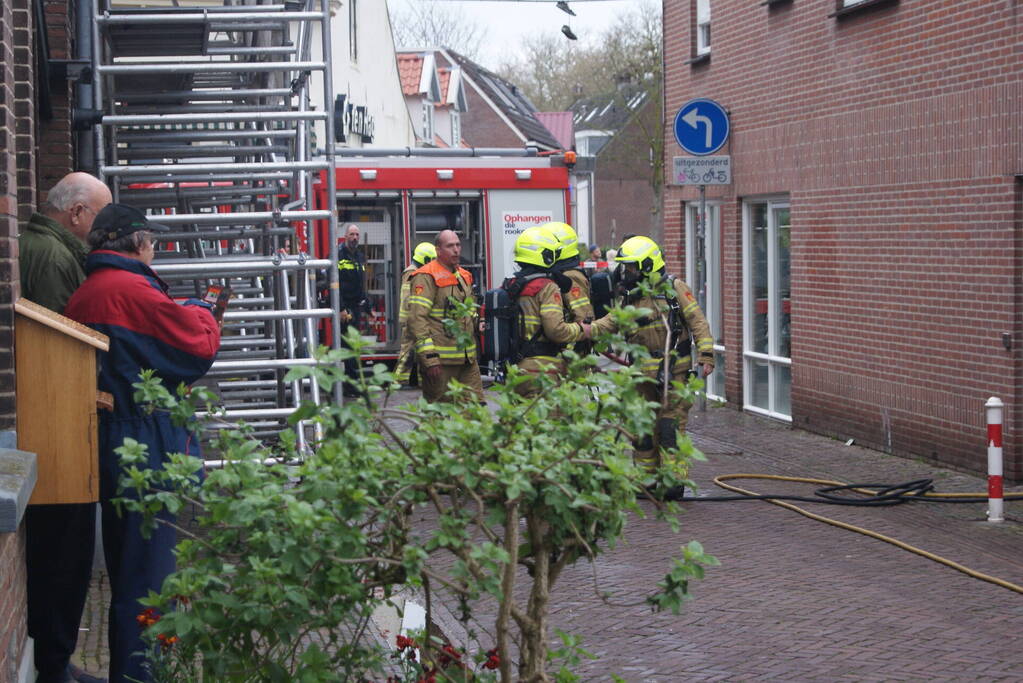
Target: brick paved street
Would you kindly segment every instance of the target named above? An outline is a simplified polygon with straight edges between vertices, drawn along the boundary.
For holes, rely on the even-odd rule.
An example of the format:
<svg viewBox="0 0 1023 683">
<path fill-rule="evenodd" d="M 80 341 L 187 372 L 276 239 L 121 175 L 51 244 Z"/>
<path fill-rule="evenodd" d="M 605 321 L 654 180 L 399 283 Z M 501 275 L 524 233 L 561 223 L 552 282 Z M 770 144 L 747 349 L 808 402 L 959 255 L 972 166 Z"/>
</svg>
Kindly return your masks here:
<svg viewBox="0 0 1023 683">
<path fill-rule="evenodd" d="M 1023 596 L 862 535 L 835 528 L 764 502 L 685 502 L 679 535 L 652 519 L 630 519 L 626 544 L 600 559 L 595 569 L 602 589 L 614 591 L 617 603 L 637 603 L 666 570 L 670 553 L 694 537 L 724 563 L 694 585 L 695 597 L 682 615 L 653 614 L 644 606 L 616 607 L 603 604 L 594 594 L 591 567 L 583 563 L 565 572 L 552 594 L 552 626 L 577 634 L 599 659 L 579 666 L 583 680 L 608 680 L 613 672 L 630 681 L 777 679 L 795 680 L 1023 680 Z M 926 477 L 934 479 L 940 492 L 986 490 L 983 479 L 859 448 L 725 408 L 712 408 L 705 414 L 692 413 L 690 433 L 709 461 L 695 465 L 693 474 L 704 495 L 724 494 L 711 483 L 711 477 L 724 473 L 753 472 L 892 484 Z M 919 504 L 873 509 L 803 505 L 815 513 L 867 527 L 1016 584 L 1023 584 L 1023 503 L 1007 503 L 1007 522 L 995 526 L 984 521 L 984 504 L 953 505 Z M 78 658 L 92 672 L 104 669 L 101 574 L 96 575 Z M 811 487 L 747 479 L 735 483 L 758 491 L 810 493 Z M 486 629 L 488 615 L 480 613 L 481 628 Z"/>
</svg>

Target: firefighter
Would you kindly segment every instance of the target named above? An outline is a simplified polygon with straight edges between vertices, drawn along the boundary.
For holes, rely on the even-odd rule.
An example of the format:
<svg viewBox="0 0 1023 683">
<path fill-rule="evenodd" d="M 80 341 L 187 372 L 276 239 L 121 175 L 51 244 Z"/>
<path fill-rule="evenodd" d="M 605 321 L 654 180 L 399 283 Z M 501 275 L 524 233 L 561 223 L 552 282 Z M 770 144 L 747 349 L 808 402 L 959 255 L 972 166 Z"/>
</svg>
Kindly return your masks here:
<svg viewBox="0 0 1023 683">
<path fill-rule="evenodd" d="M 565 297 L 566 308 L 571 312 L 571 319 L 576 322 L 593 322 L 594 312 L 590 297 L 590 283 L 585 273 L 581 270 L 577 234 L 571 226 L 562 222 L 552 222 L 540 226 L 552 232 L 559 242 L 559 257 L 552 270 L 567 277 L 571 282 Z"/>
<path fill-rule="evenodd" d="M 424 399 L 432 403 L 443 400 L 450 381 L 454 379 L 467 386 L 479 401 L 483 400 L 482 383 L 477 359 L 475 338 L 478 326 L 478 314 L 455 316 L 451 304 L 473 300 L 471 273 L 459 266 L 461 247 L 459 236 L 451 229 L 440 231 L 435 241 L 436 258 L 414 272 L 411 278 L 407 323 L 414 342 Z M 444 324 L 445 318 L 454 320 L 461 333 L 461 341 L 447 331 Z"/>
<path fill-rule="evenodd" d="M 568 344 L 590 338 L 590 322 L 567 322 L 565 305 L 560 287 L 550 276 L 561 248 L 561 241 L 555 233 L 548 229 L 548 225 L 528 228 L 516 238 L 515 261 L 520 268 L 511 286 L 516 290 L 516 297 L 521 317 L 520 349 L 515 349 L 518 367 L 530 375 L 545 373 L 563 375 L 566 369 L 564 360 L 559 356 Z M 526 397 L 540 393 L 541 387 L 538 382 L 531 380 L 515 386 L 515 390 Z"/>
<path fill-rule="evenodd" d="M 685 382 L 693 368 L 692 345 L 695 341 L 698 367 L 705 378 L 714 368 L 713 341 L 709 326 L 690 289 L 682 280 L 666 275 L 662 252 L 654 241 L 644 236 L 635 236 L 623 242 L 617 254 L 618 276 L 625 292 L 623 303 L 652 310 L 653 314 L 639 320 L 639 328 L 629 336 L 627 342 L 644 345 L 652 357 L 641 366 L 643 373 L 654 381 L 642 383 L 640 390 L 648 400 L 659 404 L 654 432 L 644 436 L 637 445 L 635 456 L 638 463 L 650 469 L 655 468 L 662 457 L 661 448 L 668 450 L 675 448 L 678 432 L 685 432 L 689 404 L 672 386 L 671 381 Z M 643 279 L 655 284 L 668 280 L 672 287 L 672 294 L 653 297 L 638 290 L 635 286 Z M 606 316 L 594 323 L 594 333 L 616 331 L 616 324 Z M 679 500 L 683 494 L 680 486 L 665 492 L 664 499 Z M 665 343 L 670 343 L 668 360 L 664 358 Z"/>
<path fill-rule="evenodd" d="M 400 280 L 399 324 L 400 349 L 395 368 L 395 376 L 397 381 L 403 384 L 409 383 L 414 360 L 413 347 L 414 340 L 407 325 L 408 309 L 408 302 L 412 275 L 420 268 L 436 258 L 436 248 L 431 242 L 421 242 L 415 248 L 412 255 L 410 265 L 402 272 Z"/>
</svg>

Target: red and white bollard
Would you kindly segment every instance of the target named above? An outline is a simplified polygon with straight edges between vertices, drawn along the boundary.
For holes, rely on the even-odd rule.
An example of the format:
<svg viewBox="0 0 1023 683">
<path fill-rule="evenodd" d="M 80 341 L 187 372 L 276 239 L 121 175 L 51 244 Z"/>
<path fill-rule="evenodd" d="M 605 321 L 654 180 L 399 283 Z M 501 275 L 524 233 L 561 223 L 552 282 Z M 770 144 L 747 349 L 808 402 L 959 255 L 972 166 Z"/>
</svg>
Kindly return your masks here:
<svg viewBox="0 0 1023 683">
<path fill-rule="evenodd" d="M 1000 522 L 1004 520 L 1003 513 L 1003 451 L 1002 446 L 1003 402 L 996 397 L 991 397 L 985 404 L 987 419 L 988 461 L 988 498 L 989 504 L 987 514 L 989 522 Z"/>
</svg>

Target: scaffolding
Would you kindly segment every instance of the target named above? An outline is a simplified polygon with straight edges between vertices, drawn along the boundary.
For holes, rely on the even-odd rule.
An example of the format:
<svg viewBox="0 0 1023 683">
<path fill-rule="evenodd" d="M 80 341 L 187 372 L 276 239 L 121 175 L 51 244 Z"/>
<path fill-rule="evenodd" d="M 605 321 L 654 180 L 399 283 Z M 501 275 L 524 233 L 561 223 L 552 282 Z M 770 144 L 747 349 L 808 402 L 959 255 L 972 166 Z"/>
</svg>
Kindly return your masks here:
<svg viewBox="0 0 1023 683">
<path fill-rule="evenodd" d="M 313 178 L 333 166 L 335 152 L 331 103 L 330 0 L 301 0 L 275 4 L 233 3 L 141 7 L 96 0 L 93 42 L 95 72 L 94 103 L 103 116 L 94 131 L 98 174 L 110 185 L 114 200 L 139 207 L 173 230 L 162 234 L 153 267 L 176 297 L 200 296 L 211 283 L 230 287 L 234 294 L 226 313 L 221 350 L 205 382 L 221 395 L 227 422 L 245 421 L 261 439 L 272 440 L 288 426 L 286 419 L 302 401 L 340 400 L 339 392 L 326 396 L 312 380 L 284 382 L 288 367 L 311 364 L 324 327 L 336 346 L 339 339 L 337 268 L 337 221 L 335 211 L 313 209 Z M 317 250 L 315 220 L 329 220 L 328 248 Z M 314 434 L 301 424 L 295 429 L 303 452 Z M 320 39 L 323 61 L 311 61 L 312 41 Z M 334 172 L 326 172 L 330 196 L 334 193 Z M 318 303 L 317 292 L 326 288 L 330 301 Z M 315 154 L 317 132 L 322 130 L 321 153 Z M 311 102 L 311 93 L 319 91 L 324 101 Z"/>
</svg>

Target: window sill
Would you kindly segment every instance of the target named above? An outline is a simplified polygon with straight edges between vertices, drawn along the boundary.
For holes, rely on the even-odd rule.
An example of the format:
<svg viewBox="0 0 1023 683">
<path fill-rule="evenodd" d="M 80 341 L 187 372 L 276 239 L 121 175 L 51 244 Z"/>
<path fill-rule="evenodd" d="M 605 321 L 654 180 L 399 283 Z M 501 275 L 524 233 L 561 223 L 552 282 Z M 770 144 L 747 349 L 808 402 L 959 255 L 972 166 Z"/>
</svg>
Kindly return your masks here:
<svg viewBox="0 0 1023 683">
<path fill-rule="evenodd" d="M 792 2 L 792 0 L 763 0 L 760 4 L 762 6 L 766 6 L 770 8 L 784 4 L 788 4 Z"/>
<path fill-rule="evenodd" d="M 710 62 L 711 54 L 712 53 L 709 52 L 696 56 L 686 61 L 685 63 L 691 66 L 696 66 L 706 64 Z"/>
<path fill-rule="evenodd" d="M 840 8 L 827 16 L 834 19 L 839 20 L 874 9 L 897 4 L 899 0 L 866 0 L 858 4 Z"/>
</svg>

